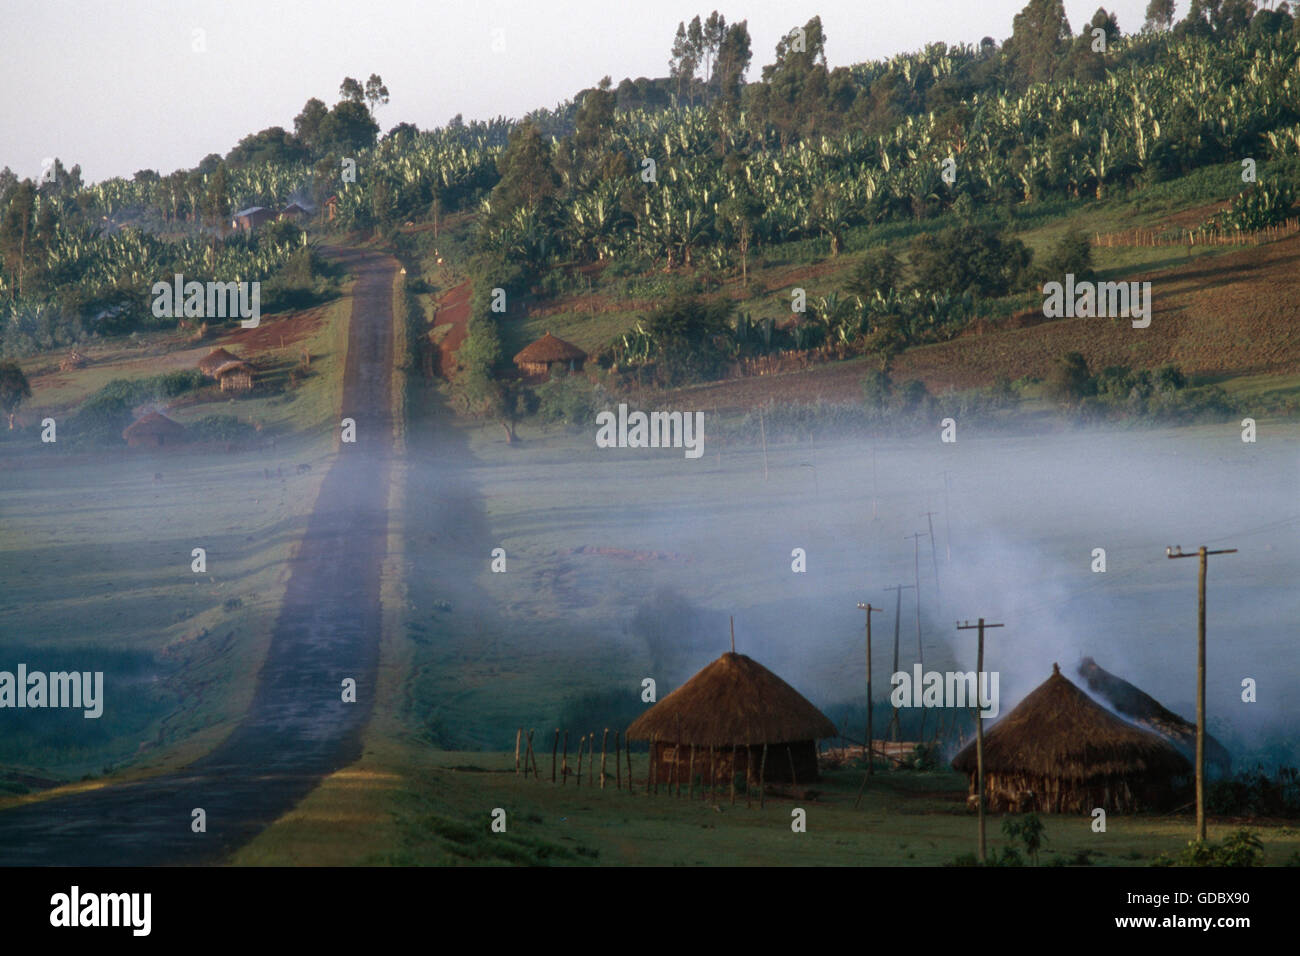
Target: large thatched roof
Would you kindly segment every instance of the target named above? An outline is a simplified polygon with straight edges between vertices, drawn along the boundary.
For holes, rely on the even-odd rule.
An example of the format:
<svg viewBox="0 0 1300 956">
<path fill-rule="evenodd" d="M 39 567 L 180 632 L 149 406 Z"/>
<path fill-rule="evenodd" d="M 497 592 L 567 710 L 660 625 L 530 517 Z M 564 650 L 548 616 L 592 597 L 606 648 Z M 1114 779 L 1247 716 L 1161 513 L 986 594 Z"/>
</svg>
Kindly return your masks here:
<svg viewBox="0 0 1300 956">
<path fill-rule="evenodd" d="M 1127 723 L 1097 703 L 1059 672 L 1055 664 L 1052 675 L 984 734 L 984 767 L 986 773 L 1022 774 L 1080 781 L 1098 777 L 1152 773 L 1162 775 L 1187 773 L 1191 767 L 1171 744 L 1160 736 Z M 972 774 L 976 769 L 976 749 L 973 741 L 953 758 L 953 768 Z"/>
<path fill-rule="evenodd" d="M 1100 667 L 1091 657 L 1083 657 L 1076 670 L 1091 692 L 1128 719 L 1167 738 L 1189 760 L 1195 760 L 1196 727 L 1132 684 Z M 1231 756 L 1224 746 L 1207 732 L 1205 741 L 1207 762 L 1226 775 L 1231 769 Z"/>
<path fill-rule="evenodd" d="M 215 378 L 228 366 L 232 364 L 239 365 L 244 364 L 240 358 L 224 348 L 216 348 L 198 362 L 198 368 L 204 375 Z"/>
<path fill-rule="evenodd" d="M 731 652 L 721 656 L 637 719 L 627 730 L 628 740 L 649 740 L 653 734 L 660 740 L 698 746 L 740 746 L 813 740 L 838 734 L 837 729 L 820 711 L 781 678 L 747 656 Z"/>
<path fill-rule="evenodd" d="M 527 346 L 514 357 L 514 362 L 518 364 L 531 363 L 539 364 L 564 361 L 586 360 L 586 353 L 575 345 L 558 338 L 547 332 L 544 336 Z"/>
</svg>

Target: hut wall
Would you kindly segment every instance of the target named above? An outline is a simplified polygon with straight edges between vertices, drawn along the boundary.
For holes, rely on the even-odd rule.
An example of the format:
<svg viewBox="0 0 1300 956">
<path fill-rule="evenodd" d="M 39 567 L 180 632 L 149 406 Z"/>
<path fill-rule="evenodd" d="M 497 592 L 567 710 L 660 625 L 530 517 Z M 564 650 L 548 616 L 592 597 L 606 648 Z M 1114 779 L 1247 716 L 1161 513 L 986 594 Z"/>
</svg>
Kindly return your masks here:
<svg viewBox="0 0 1300 956">
<path fill-rule="evenodd" d="M 992 812 L 1040 812 L 1064 814 L 1090 814 L 1093 809 L 1100 807 L 1109 813 L 1169 809 L 1176 803 L 1177 791 L 1173 784 L 1131 776 L 1116 776 L 1080 781 L 1070 781 L 1057 777 L 1045 777 L 1020 774 L 985 773 L 986 806 Z M 973 798 L 976 794 L 975 774 L 970 776 L 969 794 Z"/>
<path fill-rule="evenodd" d="M 792 761 L 798 784 L 819 780 L 816 745 L 813 740 L 769 745 L 763 776 L 765 782 L 790 783 Z M 716 786 L 723 787 L 728 785 L 732 774 L 751 775 L 756 786 L 762 763 L 762 745 L 748 747 L 741 745 L 735 748 L 721 746 L 713 750 L 713 760 Z M 687 744 L 678 746 L 668 742 L 656 742 L 656 780 L 661 784 L 680 780 L 685 787 L 691 767 L 691 746 Z M 696 748 L 693 771 L 697 781 L 708 787 L 710 751 L 707 746 Z M 673 771 L 674 760 L 678 767 Z"/>
<path fill-rule="evenodd" d="M 252 389 L 252 374 L 245 370 L 238 370 L 222 375 L 220 379 L 220 391 L 247 391 Z"/>
</svg>

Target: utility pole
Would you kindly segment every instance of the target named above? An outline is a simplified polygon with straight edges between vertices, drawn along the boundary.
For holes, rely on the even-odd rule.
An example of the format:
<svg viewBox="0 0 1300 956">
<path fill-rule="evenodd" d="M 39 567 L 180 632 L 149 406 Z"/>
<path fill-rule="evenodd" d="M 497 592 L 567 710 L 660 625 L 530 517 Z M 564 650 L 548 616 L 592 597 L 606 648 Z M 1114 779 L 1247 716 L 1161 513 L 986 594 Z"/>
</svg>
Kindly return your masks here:
<svg viewBox="0 0 1300 956">
<path fill-rule="evenodd" d="M 901 606 L 901 590 L 913 588 L 913 585 L 900 585 L 893 587 L 888 587 L 884 590 L 896 590 L 896 606 L 893 655 L 893 668 L 890 675 L 899 673 L 899 653 Z M 896 743 L 900 732 L 898 708 L 894 706 L 890 726 L 890 739 Z"/>
<path fill-rule="evenodd" d="M 871 635 L 871 613 L 880 613 L 881 609 L 874 607 L 869 603 L 865 604 L 858 602 L 857 608 L 866 612 L 866 699 L 867 703 L 865 756 L 867 763 L 867 775 L 873 775 L 873 725 L 872 708 L 873 704 L 872 691 L 872 658 Z"/>
<path fill-rule="evenodd" d="M 982 617 L 975 626 L 968 623 L 956 625 L 958 630 L 978 628 L 978 650 L 976 680 L 976 710 L 975 714 L 976 728 L 977 763 L 978 823 L 978 843 L 979 859 L 982 865 L 987 860 L 985 815 L 986 809 L 984 778 L 982 715 L 985 705 L 982 699 L 981 688 L 983 684 L 984 632 L 986 628 L 1003 627 L 1003 624 L 987 624 Z"/>
<path fill-rule="evenodd" d="M 939 573 L 937 563 L 937 554 L 933 530 L 932 516 L 934 512 L 927 511 L 920 516 L 926 516 L 929 526 L 929 532 L 932 548 L 932 558 L 935 576 L 936 590 L 936 610 L 938 611 L 941 605 L 939 583 Z"/>
<path fill-rule="evenodd" d="M 946 550 L 946 559 L 950 564 L 951 560 L 951 546 L 950 515 L 951 511 L 948 494 L 949 488 L 949 470 L 941 472 L 944 479 L 945 502 Z"/>
<path fill-rule="evenodd" d="M 872 507 L 873 505 L 873 521 L 877 519 L 878 513 L 878 494 L 876 464 L 876 449 L 874 440 L 873 439 L 872 452 L 873 490 Z"/>
<path fill-rule="evenodd" d="M 923 653 L 921 627 L 921 617 L 919 585 L 919 538 L 926 534 L 919 532 L 910 536 L 914 541 L 914 578 L 916 594 L 916 618 L 918 653 L 918 663 L 923 664 Z M 920 725 L 920 738 L 924 739 L 924 729 L 928 712 L 923 708 Z"/>
<path fill-rule="evenodd" d="M 1195 554 L 1183 553 L 1180 546 L 1166 548 L 1166 556 L 1172 559 L 1199 556 L 1198 591 L 1197 709 L 1196 764 L 1196 820 L 1197 839 L 1204 842 L 1207 838 L 1204 792 L 1205 772 L 1205 746 L 1206 724 L 1205 696 L 1206 652 L 1206 584 L 1208 556 L 1212 555 L 1236 553 L 1238 549 L 1226 549 L 1210 551 L 1202 545 Z"/>
</svg>

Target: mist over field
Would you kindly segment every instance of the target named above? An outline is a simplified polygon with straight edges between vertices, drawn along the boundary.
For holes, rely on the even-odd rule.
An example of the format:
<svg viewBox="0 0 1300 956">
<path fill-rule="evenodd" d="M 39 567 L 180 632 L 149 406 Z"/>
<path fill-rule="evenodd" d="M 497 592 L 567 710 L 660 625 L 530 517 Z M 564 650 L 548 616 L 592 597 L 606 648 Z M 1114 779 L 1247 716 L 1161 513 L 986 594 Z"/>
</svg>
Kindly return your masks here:
<svg viewBox="0 0 1300 956">
<path fill-rule="evenodd" d="M 878 705 L 890 692 L 895 597 L 887 586 L 913 583 L 915 552 L 908 535 L 929 530 L 923 512 L 934 511 L 935 556 L 927 536 L 918 541 L 922 631 L 926 670 L 974 670 L 976 633 L 954 629 L 981 616 L 1006 627 L 987 631 L 986 669 L 1000 672 L 1001 716 L 1048 676 L 1055 661 L 1075 683 L 1078 660 L 1087 655 L 1190 720 L 1195 716 L 1196 560 L 1167 560 L 1165 546 L 1238 547 L 1239 554 L 1211 557 L 1208 577 L 1207 698 L 1212 730 L 1242 757 L 1292 738 L 1300 716 L 1300 699 L 1290 691 L 1300 672 L 1284 626 L 1300 608 L 1292 582 L 1300 565 L 1295 498 L 1297 459 L 1290 437 L 1272 436 L 1247 445 L 1234 425 L 1188 430 L 1086 430 L 1014 437 L 915 438 L 876 441 L 874 491 L 871 442 L 832 440 L 770 448 L 767 482 L 757 448 L 709 448 L 697 463 L 671 450 L 632 452 L 535 448 L 514 459 L 510 484 L 495 486 L 529 498 L 531 523 L 500 522 L 507 549 L 531 548 L 547 528 L 574 546 L 640 555 L 573 558 L 574 616 L 547 646 L 547 652 L 578 666 L 590 640 L 607 647 L 614 675 L 657 676 L 661 696 L 728 648 L 727 615 L 735 616 L 737 648 L 770 667 L 821 706 L 862 702 L 865 669 L 862 601 L 884 609 L 873 621 L 873 692 Z M 916 657 L 916 596 L 908 589 L 901 596 L 900 669 L 910 672 Z M 572 637 L 592 616 L 612 617 L 602 636 Z M 1258 703 L 1243 703 L 1241 680 L 1250 677 L 1258 684 Z M 790 570 L 795 547 L 807 551 L 807 573 Z M 1105 548 L 1106 572 L 1092 572 L 1094 548 Z"/>
</svg>

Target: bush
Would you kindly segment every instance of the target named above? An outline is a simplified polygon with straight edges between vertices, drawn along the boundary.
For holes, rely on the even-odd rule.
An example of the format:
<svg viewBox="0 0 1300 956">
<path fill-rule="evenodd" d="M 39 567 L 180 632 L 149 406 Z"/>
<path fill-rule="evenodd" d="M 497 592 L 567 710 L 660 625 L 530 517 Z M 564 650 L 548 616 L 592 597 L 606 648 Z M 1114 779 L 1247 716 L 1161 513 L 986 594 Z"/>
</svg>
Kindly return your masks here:
<svg viewBox="0 0 1300 956">
<path fill-rule="evenodd" d="M 599 397 L 597 391 L 585 377 L 577 375 L 561 375 L 536 388 L 538 417 L 546 424 L 562 423 L 572 429 L 587 427 L 593 424 Z"/>
<path fill-rule="evenodd" d="M 1199 840 L 1189 841 L 1187 848 L 1174 858 L 1163 854 L 1154 865 L 1184 867 L 1248 867 L 1262 865 L 1263 843 L 1253 831 L 1243 828 L 1230 835 L 1220 844 Z"/>
</svg>

